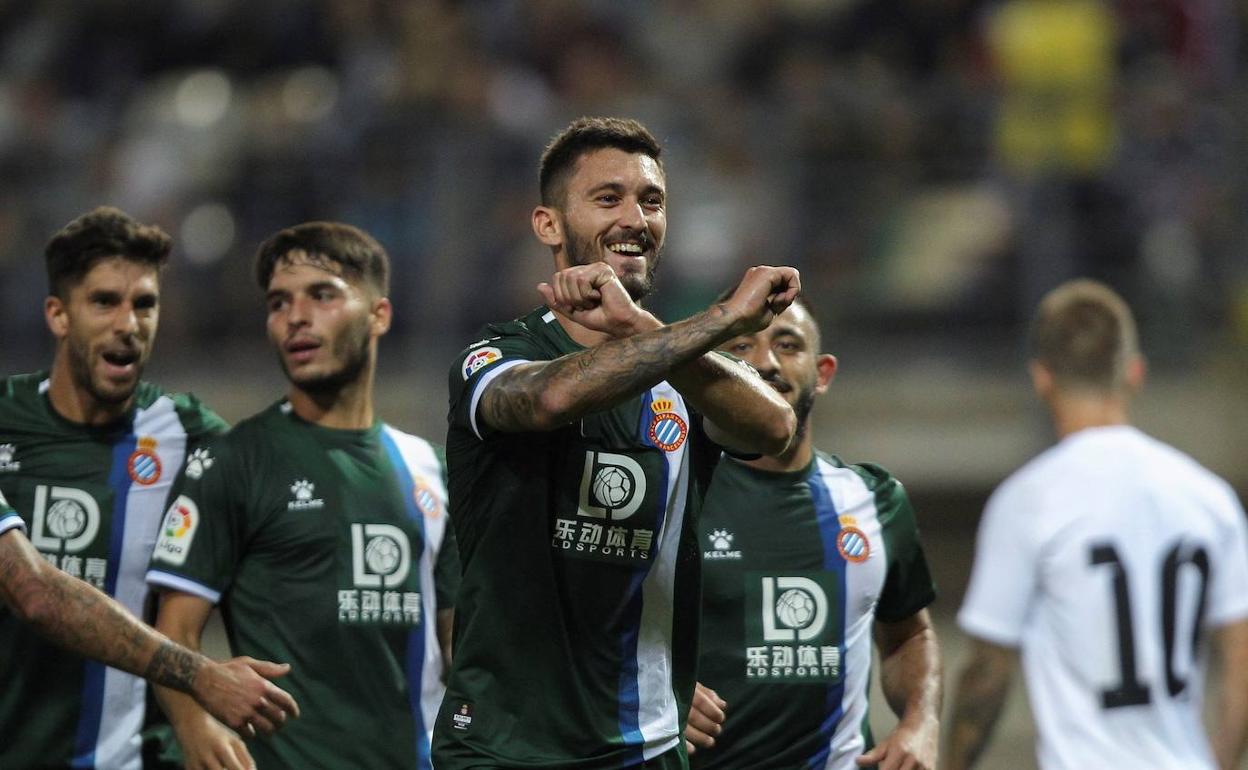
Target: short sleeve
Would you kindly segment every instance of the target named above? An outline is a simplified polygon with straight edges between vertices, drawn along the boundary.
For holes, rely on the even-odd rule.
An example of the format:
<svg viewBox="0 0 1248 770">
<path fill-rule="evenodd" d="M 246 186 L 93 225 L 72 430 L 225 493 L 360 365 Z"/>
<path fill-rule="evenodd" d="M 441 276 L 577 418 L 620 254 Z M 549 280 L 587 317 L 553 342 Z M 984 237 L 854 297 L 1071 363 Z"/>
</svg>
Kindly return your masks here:
<svg viewBox="0 0 1248 770">
<path fill-rule="evenodd" d="M 514 366 L 534 360 L 544 360 L 548 358 L 535 338 L 525 333 L 507 333 L 495 328 L 493 336 L 486 336 L 459 353 L 449 373 L 448 388 L 450 399 L 450 424 L 470 430 L 477 438 L 484 439 L 490 430 L 478 420 L 477 409 L 482 393 L 496 377 Z"/>
<path fill-rule="evenodd" d="M 147 582 L 152 585 L 193 594 L 217 604 L 228 586 L 240 557 L 242 535 L 240 531 L 246 475 L 227 440 L 219 438 L 191 454 L 171 490 L 170 502 L 162 522 L 147 575 Z"/>
<path fill-rule="evenodd" d="M 14 508 L 10 506 L 4 496 L 2 491 L 0 491 L 0 534 L 12 529 L 25 529 L 25 524 Z"/>
<path fill-rule="evenodd" d="M 1221 547 L 1211 572 L 1210 607 L 1209 612 L 1210 624 L 1215 628 L 1248 617 L 1248 591 L 1244 591 L 1248 583 L 1248 523 L 1245 519 L 1245 513 L 1234 492 L 1227 487 L 1226 491 L 1227 505 L 1226 532 L 1217 545 Z"/>
<path fill-rule="evenodd" d="M 441 545 L 438 551 L 434 568 L 435 593 L 437 609 L 450 609 L 454 607 L 461 579 L 461 569 L 454 527 L 448 525 L 445 530 Z"/>
<path fill-rule="evenodd" d="M 935 587 L 919 537 L 916 517 L 903 485 L 879 466 L 864 466 L 865 470 L 880 482 L 875 491 L 877 508 L 888 553 L 887 571 L 876 612 L 877 619 L 886 622 L 900 621 L 913 615 L 929 605 L 935 600 Z"/>
<path fill-rule="evenodd" d="M 959 625 L 966 633 L 993 643 L 1011 647 L 1019 647 L 1024 624 L 1031 609 L 1037 589 L 1038 571 L 1038 544 L 1023 525 L 1030 517 L 1025 497 L 1017 491 L 1019 487 L 1002 485 L 990 498 L 979 526 L 972 572 L 968 589 L 958 616 Z"/>
</svg>

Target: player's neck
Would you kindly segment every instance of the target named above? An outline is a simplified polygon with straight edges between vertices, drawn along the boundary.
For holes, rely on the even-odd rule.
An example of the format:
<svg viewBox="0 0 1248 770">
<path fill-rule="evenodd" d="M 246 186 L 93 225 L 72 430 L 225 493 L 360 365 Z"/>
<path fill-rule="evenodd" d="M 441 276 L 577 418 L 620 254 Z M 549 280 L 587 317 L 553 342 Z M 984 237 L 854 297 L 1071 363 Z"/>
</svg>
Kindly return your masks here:
<svg viewBox="0 0 1248 770">
<path fill-rule="evenodd" d="M 1059 439 L 1063 438 L 1085 429 L 1129 424 L 1127 399 L 1121 396 L 1063 395 L 1058 394 L 1050 402 L 1050 408 L 1056 433 Z"/>
<path fill-rule="evenodd" d="M 295 414 L 305 421 L 322 427 L 346 430 L 363 430 L 372 426 L 375 418 L 373 398 L 373 372 L 370 366 L 358 379 L 332 392 L 309 392 L 292 384 L 288 393 L 288 400 Z"/>
<path fill-rule="evenodd" d="M 755 469 L 771 472 L 786 472 L 802 470 L 809 465 L 813 457 L 813 443 L 810 433 L 810 423 L 809 418 L 799 435 L 785 452 L 779 455 L 763 455 L 756 459 L 744 462 Z"/>
<path fill-rule="evenodd" d="M 72 423 L 95 426 L 107 425 L 121 419 L 131 408 L 134 402 L 133 394 L 123 402 L 110 403 L 100 401 L 90 391 L 76 383 L 66 363 L 59 362 L 59 358 L 53 366 L 49 379 L 47 397 L 54 411 L 63 418 Z"/>
<path fill-rule="evenodd" d="M 612 339 L 607 333 L 593 330 L 580 324 L 556 310 L 552 310 L 557 320 L 571 339 L 579 345 L 586 348 L 594 347 Z"/>
</svg>

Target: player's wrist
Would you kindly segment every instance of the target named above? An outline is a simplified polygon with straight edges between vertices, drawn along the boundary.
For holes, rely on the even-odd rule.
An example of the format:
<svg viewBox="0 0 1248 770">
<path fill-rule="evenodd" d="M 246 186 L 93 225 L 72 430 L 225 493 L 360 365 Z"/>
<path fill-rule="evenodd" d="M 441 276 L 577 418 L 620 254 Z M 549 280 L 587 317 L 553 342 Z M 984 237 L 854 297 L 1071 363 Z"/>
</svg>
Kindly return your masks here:
<svg viewBox="0 0 1248 770">
<path fill-rule="evenodd" d="M 626 323 L 619 326 L 614 336 L 619 339 L 662 328 L 663 324 L 657 317 L 642 308 L 638 307 L 635 312 Z"/>
</svg>

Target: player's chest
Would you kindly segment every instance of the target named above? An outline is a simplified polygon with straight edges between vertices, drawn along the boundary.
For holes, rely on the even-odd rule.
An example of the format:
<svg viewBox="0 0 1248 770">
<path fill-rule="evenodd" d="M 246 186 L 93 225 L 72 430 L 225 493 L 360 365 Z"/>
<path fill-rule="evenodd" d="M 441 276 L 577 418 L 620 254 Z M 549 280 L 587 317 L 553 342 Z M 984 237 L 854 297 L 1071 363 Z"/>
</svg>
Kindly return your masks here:
<svg viewBox="0 0 1248 770">
<path fill-rule="evenodd" d="M 772 618 L 769 612 L 783 609 L 782 597 L 843 615 L 847 622 L 873 611 L 884 584 L 888 561 L 879 522 L 873 517 L 855 517 L 797 507 L 751 505 L 749 498 L 741 498 L 741 505 L 727 509 L 722 498 L 713 507 L 710 499 L 699 523 L 699 545 L 703 560 L 704 601 L 707 607 L 730 613 L 742 608 L 749 618 Z"/>
<path fill-rule="evenodd" d="M 323 564 L 372 565 L 371 574 L 392 576 L 410 571 L 405 566 L 419 560 L 426 543 L 426 522 L 445 517 L 444 494 L 439 483 L 416 470 L 349 458 L 315 462 L 284 461 L 271 465 L 262 476 L 252 478 L 253 494 L 258 500 L 249 518 L 256 523 L 249 548 L 255 557 L 294 566 Z"/>
<path fill-rule="evenodd" d="M 186 452 L 186 435 L 139 434 L 100 439 L 59 434 L 0 433 L 0 489 L 26 523 L 30 540 L 46 559 L 70 574 L 102 587 L 109 564 L 124 548 L 149 547 L 154 541 L 166 496 Z"/>
</svg>

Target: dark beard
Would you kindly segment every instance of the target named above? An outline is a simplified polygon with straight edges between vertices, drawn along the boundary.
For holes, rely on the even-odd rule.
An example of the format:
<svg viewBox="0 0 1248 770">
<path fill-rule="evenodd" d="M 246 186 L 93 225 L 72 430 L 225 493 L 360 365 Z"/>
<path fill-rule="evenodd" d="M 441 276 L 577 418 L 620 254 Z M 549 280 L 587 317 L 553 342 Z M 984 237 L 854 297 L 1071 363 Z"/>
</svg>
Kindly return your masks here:
<svg viewBox="0 0 1248 770">
<path fill-rule="evenodd" d="M 808 419 L 813 408 L 816 396 L 815 390 L 812 386 L 802 388 L 798 398 L 793 407 L 797 422 L 795 434 L 790 446 L 796 446 L 805 436 L 808 426 Z"/>
<path fill-rule="evenodd" d="M 332 349 L 335 358 L 343 360 L 342 366 L 336 371 L 322 375 L 301 380 L 295 378 L 287 367 L 285 359 L 279 354 L 279 362 L 288 380 L 302 391 L 314 396 L 333 396 L 345 387 L 358 381 L 368 364 L 369 352 L 368 317 L 360 318 L 360 323 L 344 331 L 335 342 Z"/>
<path fill-rule="evenodd" d="M 79 344 L 71 338 L 67 343 L 68 360 L 71 377 L 76 384 L 90 394 L 93 399 L 104 405 L 114 405 L 123 404 L 132 397 L 142 374 L 143 366 L 141 361 L 138 363 L 134 387 L 122 392 L 116 392 L 106 393 L 97 388 L 92 376 L 89 347 Z"/>
<path fill-rule="evenodd" d="M 652 257 L 648 259 L 645 275 L 641 276 L 631 273 L 619 277 L 622 284 L 634 302 L 638 302 L 652 291 L 655 273 L 660 257 L 659 251 L 656 249 Z M 569 238 L 567 244 L 568 256 L 572 264 L 577 265 L 591 264 L 601 260 L 594 256 L 595 250 L 590 240 L 581 238 L 574 232 L 569 232 Z"/>
</svg>

